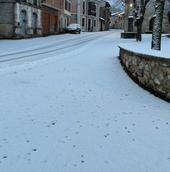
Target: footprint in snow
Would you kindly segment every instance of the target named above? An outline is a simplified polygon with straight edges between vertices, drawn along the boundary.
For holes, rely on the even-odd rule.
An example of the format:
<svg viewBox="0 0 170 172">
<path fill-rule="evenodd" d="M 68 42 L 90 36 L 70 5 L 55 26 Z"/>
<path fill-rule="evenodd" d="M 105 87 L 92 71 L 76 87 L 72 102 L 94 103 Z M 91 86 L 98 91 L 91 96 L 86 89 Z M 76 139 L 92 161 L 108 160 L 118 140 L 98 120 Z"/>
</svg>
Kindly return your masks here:
<svg viewBox="0 0 170 172">
<path fill-rule="evenodd" d="M 3 155 L 3 159 L 6 159 L 7 158 L 6 154 L 4 157 Z"/>
<path fill-rule="evenodd" d="M 55 125 L 57 123 L 53 122 L 52 121 L 51 125 Z"/>
<path fill-rule="evenodd" d="M 128 114 L 126 112 L 122 112 L 122 114 Z"/>
<path fill-rule="evenodd" d="M 108 133 L 103 136 L 106 138 L 110 136 L 111 135 Z"/>
<path fill-rule="evenodd" d="M 77 131 L 76 130 L 75 135 L 78 135 L 80 133 Z"/>
<path fill-rule="evenodd" d="M 105 160 L 104 162 L 105 164 L 109 164 L 109 161 Z"/>
<path fill-rule="evenodd" d="M 26 140 L 27 143 L 30 143 L 30 140 Z"/>
<path fill-rule="evenodd" d="M 42 161 L 42 163 L 47 163 L 48 161 L 49 160 L 46 160 Z"/>
<path fill-rule="evenodd" d="M 35 148 L 32 150 L 35 152 L 38 150 Z"/>
<path fill-rule="evenodd" d="M 110 123 L 106 123 L 105 126 L 108 127 L 109 127 Z"/>
</svg>

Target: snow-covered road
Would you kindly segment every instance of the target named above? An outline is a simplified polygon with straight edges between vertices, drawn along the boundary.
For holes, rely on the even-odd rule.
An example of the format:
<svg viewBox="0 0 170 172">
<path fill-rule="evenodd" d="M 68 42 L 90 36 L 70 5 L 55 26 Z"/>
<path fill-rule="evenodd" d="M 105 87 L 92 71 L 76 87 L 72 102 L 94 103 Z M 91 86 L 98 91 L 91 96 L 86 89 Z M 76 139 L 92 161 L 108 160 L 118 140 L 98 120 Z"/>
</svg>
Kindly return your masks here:
<svg viewBox="0 0 170 172">
<path fill-rule="evenodd" d="M 84 39 L 89 39 L 88 42 L 80 44 L 59 52 L 54 52 L 43 54 L 35 54 L 29 58 L 5 62 L 0 64 L 0 86 L 1 90 L 0 95 L 0 172 L 170 172 L 170 105 L 137 86 L 125 73 L 119 63 L 118 56 L 119 51 L 117 44 L 129 41 L 120 39 L 120 31 L 114 31 L 109 32 L 97 33 L 85 33 L 81 35 L 69 35 L 53 36 L 45 38 L 39 38 L 31 40 L 5 41 L 0 41 L 1 54 L 5 59 L 4 54 L 11 54 L 7 57 L 17 58 L 19 52 L 16 47 L 28 54 L 40 52 L 41 47 L 45 47 L 43 51 L 50 50 L 47 48 L 62 46 L 55 41 L 67 41 L 62 44 L 67 45 L 68 39 L 72 40 L 73 44 Z"/>
</svg>

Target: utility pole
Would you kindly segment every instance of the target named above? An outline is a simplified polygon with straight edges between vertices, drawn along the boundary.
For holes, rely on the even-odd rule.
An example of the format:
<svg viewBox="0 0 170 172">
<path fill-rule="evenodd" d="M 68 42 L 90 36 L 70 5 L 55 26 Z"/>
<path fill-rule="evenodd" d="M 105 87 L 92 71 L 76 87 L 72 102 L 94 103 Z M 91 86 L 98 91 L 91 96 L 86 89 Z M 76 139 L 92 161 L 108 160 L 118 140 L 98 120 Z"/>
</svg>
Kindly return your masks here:
<svg viewBox="0 0 170 172">
<path fill-rule="evenodd" d="M 80 0 L 77 0 L 77 23 L 81 25 L 81 18 L 80 20 L 81 16 L 80 17 L 81 14 L 80 13 L 81 9 L 80 11 L 81 5 L 80 4 Z"/>
</svg>

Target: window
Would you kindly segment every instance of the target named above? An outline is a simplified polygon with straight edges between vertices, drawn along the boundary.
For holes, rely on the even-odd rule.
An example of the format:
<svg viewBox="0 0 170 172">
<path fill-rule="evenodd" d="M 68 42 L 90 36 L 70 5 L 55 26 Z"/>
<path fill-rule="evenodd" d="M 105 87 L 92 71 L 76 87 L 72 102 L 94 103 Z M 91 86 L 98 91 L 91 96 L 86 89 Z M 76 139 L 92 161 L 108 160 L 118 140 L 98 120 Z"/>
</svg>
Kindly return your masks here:
<svg viewBox="0 0 170 172">
<path fill-rule="evenodd" d="M 71 2 L 69 0 L 65 0 L 65 10 L 70 11 L 71 11 Z"/>
<path fill-rule="evenodd" d="M 93 26 L 96 27 L 96 20 L 94 20 Z"/>
<path fill-rule="evenodd" d="M 37 34 L 37 14 L 35 13 L 33 13 L 32 18 L 32 22 L 33 34 Z"/>
<path fill-rule="evenodd" d="M 33 5 L 37 5 L 37 0 L 33 0 Z"/>
<path fill-rule="evenodd" d="M 83 1 L 83 14 L 85 14 L 85 1 Z"/>
<path fill-rule="evenodd" d="M 88 2 L 88 15 L 96 16 L 96 6 L 94 2 Z"/>
</svg>

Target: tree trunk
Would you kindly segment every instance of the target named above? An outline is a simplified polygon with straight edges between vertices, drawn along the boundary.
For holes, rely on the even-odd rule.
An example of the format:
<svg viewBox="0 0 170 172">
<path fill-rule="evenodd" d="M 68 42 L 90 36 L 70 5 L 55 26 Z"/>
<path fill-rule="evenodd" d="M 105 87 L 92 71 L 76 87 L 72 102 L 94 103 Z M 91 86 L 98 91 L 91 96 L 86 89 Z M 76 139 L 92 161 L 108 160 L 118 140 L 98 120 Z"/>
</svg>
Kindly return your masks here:
<svg viewBox="0 0 170 172">
<path fill-rule="evenodd" d="M 144 18 L 146 6 L 149 1 L 150 0 L 140 0 L 140 3 L 138 11 L 138 16 L 136 20 L 137 24 L 136 22 L 137 26 L 137 30 L 136 41 L 142 41 L 142 26 Z"/>
<path fill-rule="evenodd" d="M 161 48 L 161 40 L 162 26 L 163 16 L 164 8 L 165 0 L 156 0 L 155 3 L 155 16 L 153 29 L 152 38 L 152 43 L 151 48 L 155 50 L 160 50 Z"/>
</svg>

